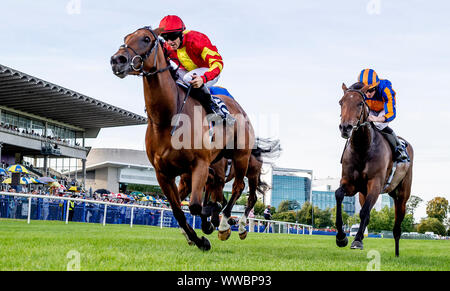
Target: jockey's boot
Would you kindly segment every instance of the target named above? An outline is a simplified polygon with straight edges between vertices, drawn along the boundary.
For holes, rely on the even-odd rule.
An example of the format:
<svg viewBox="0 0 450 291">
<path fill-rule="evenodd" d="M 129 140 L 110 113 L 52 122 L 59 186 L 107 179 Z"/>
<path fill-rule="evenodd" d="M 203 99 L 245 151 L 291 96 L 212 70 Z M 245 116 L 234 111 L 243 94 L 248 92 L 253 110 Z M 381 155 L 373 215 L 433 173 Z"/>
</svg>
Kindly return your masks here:
<svg viewBox="0 0 450 291">
<path fill-rule="evenodd" d="M 203 86 L 197 89 L 192 88 L 192 94 L 190 95 L 200 102 L 205 109 L 206 113 L 209 114 L 214 114 L 218 116 L 229 124 L 231 125 L 234 124 L 234 119 L 231 115 L 227 114 L 225 114 L 213 100 L 210 93 L 209 89 L 204 85 Z"/>
<path fill-rule="evenodd" d="M 405 162 L 409 162 L 410 160 L 405 147 L 400 141 L 397 136 L 394 132 L 390 127 L 387 127 L 380 131 L 389 143 L 393 152 L 393 160 L 399 163 Z"/>
</svg>

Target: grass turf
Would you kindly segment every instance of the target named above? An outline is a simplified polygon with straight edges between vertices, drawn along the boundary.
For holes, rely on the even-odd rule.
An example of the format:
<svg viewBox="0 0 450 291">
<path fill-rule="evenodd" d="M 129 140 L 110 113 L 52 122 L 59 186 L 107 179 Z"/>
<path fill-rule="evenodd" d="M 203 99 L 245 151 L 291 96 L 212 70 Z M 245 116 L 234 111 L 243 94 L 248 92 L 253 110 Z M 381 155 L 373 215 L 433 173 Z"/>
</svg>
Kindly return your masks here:
<svg viewBox="0 0 450 291">
<path fill-rule="evenodd" d="M 334 236 L 321 236 L 249 233 L 247 240 L 241 241 L 236 232 L 232 232 L 230 239 L 226 241 L 218 241 L 217 232 L 207 236 L 213 246 L 209 252 L 202 252 L 195 246 L 189 246 L 179 229 L 154 227 L 135 225 L 131 228 L 127 225 L 105 225 L 82 223 L 66 223 L 59 221 L 33 221 L 29 224 L 22 220 L 0 220 L 0 270 L 66 270 L 73 265 L 72 251 L 79 255 L 79 270 L 155 270 L 200 271 L 279 271 L 318 270 L 365 270 L 379 256 L 379 270 L 450 270 L 450 241 L 412 240 L 400 240 L 400 258 L 394 257 L 394 240 L 369 238 L 364 239 L 364 250 L 350 250 L 349 245 L 343 249 L 336 246 Z M 197 230 L 198 236 L 203 235 L 201 230 Z"/>
</svg>

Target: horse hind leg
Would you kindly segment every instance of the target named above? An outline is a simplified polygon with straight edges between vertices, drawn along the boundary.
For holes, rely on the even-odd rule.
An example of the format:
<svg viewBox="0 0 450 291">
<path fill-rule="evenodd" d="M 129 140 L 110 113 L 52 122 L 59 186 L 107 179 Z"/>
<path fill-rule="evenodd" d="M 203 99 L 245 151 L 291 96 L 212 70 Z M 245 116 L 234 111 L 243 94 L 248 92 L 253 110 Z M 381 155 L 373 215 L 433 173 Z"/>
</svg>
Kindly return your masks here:
<svg viewBox="0 0 450 291">
<path fill-rule="evenodd" d="M 231 198 L 224 210 L 222 212 L 222 218 L 220 222 L 218 235 L 219 239 L 223 241 L 228 239 L 231 234 L 231 227 L 228 221 L 231 215 L 231 210 L 238 199 L 241 195 L 245 187 L 244 176 L 247 171 L 248 159 L 244 163 L 242 158 L 240 162 L 233 161 L 235 170 L 235 176 L 233 184 L 233 188 Z"/>
<path fill-rule="evenodd" d="M 258 185 L 259 179 L 259 175 L 255 175 L 257 176 L 249 177 L 248 182 L 249 180 L 249 194 L 247 202 L 247 205 L 244 214 L 240 219 L 238 225 L 239 223 L 239 236 L 241 240 L 244 240 L 247 236 L 248 233 L 246 228 L 247 222 L 247 218 L 251 210 L 254 206 L 257 200 L 256 190 Z"/>
<path fill-rule="evenodd" d="M 390 193 L 389 192 L 390 196 L 394 198 L 395 206 L 395 220 L 394 225 L 393 232 L 395 243 L 395 256 L 399 258 L 399 243 L 401 236 L 401 225 L 406 213 L 406 203 L 409 198 L 410 194 L 411 186 L 411 171 L 409 171 L 404 179 L 400 185 L 397 189 Z"/>
</svg>

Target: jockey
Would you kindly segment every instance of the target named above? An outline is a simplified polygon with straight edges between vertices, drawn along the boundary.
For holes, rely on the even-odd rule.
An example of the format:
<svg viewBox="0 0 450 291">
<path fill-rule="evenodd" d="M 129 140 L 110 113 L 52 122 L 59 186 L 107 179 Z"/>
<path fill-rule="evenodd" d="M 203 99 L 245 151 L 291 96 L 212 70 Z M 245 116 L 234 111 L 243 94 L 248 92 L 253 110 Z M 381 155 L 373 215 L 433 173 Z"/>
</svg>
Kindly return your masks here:
<svg viewBox="0 0 450 291">
<path fill-rule="evenodd" d="M 380 131 L 389 143 L 394 152 L 394 160 L 398 162 L 404 162 L 409 161 L 409 158 L 405 148 L 391 128 L 388 127 L 389 123 L 395 119 L 396 115 L 396 92 L 392 89 L 392 85 L 390 81 L 384 79 L 380 80 L 374 70 L 370 69 L 363 69 L 358 77 L 358 81 L 364 83 L 364 85 L 369 86 L 369 88 L 365 95 L 365 100 L 370 109 L 368 120 L 374 123 L 375 127 Z"/>
<path fill-rule="evenodd" d="M 233 118 L 224 114 L 216 103 L 212 100 L 209 88 L 215 84 L 218 80 L 223 67 L 223 60 L 217 49 L 211 42 L 207 36 L 199 32 L 191 30 L 187 30 L 183 22 L 178 16 L 172 15 L 168 15 L 161 20 L 159 27 L 161 30 L 161 36 L 166 41 L 165 45 L 170 59 L 177 59 L 179 62 L 178 76 L 180 81 L 188 85 L 192 85 L 192 96 L 200 102 L 208 114 L 213 113 L 228 121 Z"/>
</svg>

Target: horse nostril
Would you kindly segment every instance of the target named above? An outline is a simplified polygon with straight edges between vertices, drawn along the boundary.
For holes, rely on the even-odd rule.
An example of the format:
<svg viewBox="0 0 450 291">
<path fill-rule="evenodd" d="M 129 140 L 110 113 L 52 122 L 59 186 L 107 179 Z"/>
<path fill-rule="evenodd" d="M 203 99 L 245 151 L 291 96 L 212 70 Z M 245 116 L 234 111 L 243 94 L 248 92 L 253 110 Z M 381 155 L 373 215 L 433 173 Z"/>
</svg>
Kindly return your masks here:
<svg viewBox="0 0 450 291">
<path fill-rule="evenodd" d="M 347 125 L 346 124 L 345 129 L 347 132 L 351 130 L 352 129 L 352 125 Z"/>
<path fill-rule="evenodd" d="M 126 64 L 128 60 L 124 55 L 115 55 L 111 57 L 111 64 L 113 65 L 122 64 Z"/>
<path fill-rule="evenodd" d="M 127 57 L 126 57 L 123 55 L 119 55 L 118 58 L 118 62 L 121 64 L 126 64 L 128 61 Z"/>
</svg>

